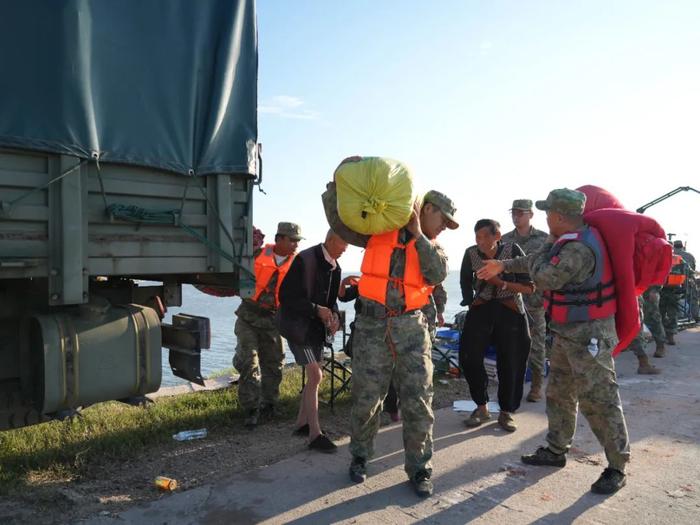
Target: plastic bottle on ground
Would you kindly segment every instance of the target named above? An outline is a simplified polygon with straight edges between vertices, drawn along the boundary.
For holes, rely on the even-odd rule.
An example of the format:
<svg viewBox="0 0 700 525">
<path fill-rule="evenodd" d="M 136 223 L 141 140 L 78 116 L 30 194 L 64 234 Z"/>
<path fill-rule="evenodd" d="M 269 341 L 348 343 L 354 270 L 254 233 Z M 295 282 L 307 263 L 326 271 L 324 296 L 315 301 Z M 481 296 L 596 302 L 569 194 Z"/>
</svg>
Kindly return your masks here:
<svg viewBox="0 0 700 525">
<path fill-rule="evenodd" d="M 201 439 L 207 437 L 207 428 L 202 429 L 181 431 L 171 437 L 176 440 L 179 441 L 185 441 L 197 439 Z"/>
</svg>

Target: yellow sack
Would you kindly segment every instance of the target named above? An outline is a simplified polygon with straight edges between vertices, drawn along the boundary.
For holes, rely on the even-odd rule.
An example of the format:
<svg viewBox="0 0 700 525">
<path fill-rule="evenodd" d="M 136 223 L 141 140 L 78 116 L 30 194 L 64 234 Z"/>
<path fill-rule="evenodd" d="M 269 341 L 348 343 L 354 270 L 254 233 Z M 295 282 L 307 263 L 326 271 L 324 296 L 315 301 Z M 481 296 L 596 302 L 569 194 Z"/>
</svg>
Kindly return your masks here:
<svg viewBox="0 0 700 525">
<path fill-rule="evenodd" d="M 335 179 L 337 190 L 337 203 L 339 217 L 348 228 L 358 233 L 366 235 L 380 234 L 400 228 L 406 225 L 410 219 L 415 198 L 412 176 L 407 167 L 399 161 L 378 157 L 353 157 L 342 162 L 335 171 Z"/>
</svg>

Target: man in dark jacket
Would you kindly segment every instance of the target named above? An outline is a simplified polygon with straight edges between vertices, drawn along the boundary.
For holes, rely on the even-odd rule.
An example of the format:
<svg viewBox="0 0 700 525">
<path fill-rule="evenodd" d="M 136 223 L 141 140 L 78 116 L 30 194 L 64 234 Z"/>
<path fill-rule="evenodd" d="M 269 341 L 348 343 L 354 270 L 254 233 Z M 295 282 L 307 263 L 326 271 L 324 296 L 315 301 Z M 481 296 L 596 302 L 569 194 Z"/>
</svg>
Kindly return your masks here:
<svg viewBox="0 0 700 525">
<path fill-rule="evenodd" d="M 318 389 L 322 376 L 323 347 L 328 337 L 330 341 L 339 327 L 337 297 L 341 279 L 341 269 L 337 261 L 347 248 L 347 243 L 330 229 L 323 243 L 305 250 L 296 257 L 280 289 L 280 332 L 286 337 L 297 364 L 304 366 L 307 382 L 302 392 L 295 433 L 299 435 L 310 435 L 309 448 L 325 452 L 333 452 L 338 448 L 326 435 L 321 432 L 318 415 Z"/>
</svg>

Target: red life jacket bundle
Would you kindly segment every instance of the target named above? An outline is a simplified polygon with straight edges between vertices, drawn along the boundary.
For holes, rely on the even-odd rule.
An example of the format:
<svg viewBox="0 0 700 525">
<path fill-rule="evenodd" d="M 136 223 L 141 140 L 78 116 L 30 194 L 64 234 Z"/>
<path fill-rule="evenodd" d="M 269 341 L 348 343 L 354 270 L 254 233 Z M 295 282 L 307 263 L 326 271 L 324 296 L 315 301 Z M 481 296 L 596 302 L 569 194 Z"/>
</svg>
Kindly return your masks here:
<svg viewBox="0 0 700 525">
<path fill-rule="evenodd" d="M 550 261 L 556 261 L 563 246 L 570 242 L 580 242 L 587 246 L 595 254 L 595 268 L 593 274 L 582 283 L 574 285 L 569 285 L 560 290 L 544 291 L 544 305 L 553 322 L 562 323 L 579 322 L 606 318 L 614 315 L 616 311 L 616 300 L 615 287 L 611 263 L 607 251 L 606 246 L 599 233 L 595 228 L 588 227 L 580 231 L 568 233 L 560 236 L 549 252 Z"/>
<path fill-rule="evenodd" d="M 636 336 L 640 327 L 637 299 L 650 285 L 663 285 L 671 267 L 672 246 L 667 242 L 663 228 L 651 217 L 625 210 L 617 199 L 604 189 L 589 185 L 577 188 L 587 196 L 584 218 L 585 223 L 596 228 L 607 247 L 615 283 L 617 310 L 615 316 L 617 333 L 619 342 L 613 353 L 615 355 L 628 346 Z"/>
</svg>

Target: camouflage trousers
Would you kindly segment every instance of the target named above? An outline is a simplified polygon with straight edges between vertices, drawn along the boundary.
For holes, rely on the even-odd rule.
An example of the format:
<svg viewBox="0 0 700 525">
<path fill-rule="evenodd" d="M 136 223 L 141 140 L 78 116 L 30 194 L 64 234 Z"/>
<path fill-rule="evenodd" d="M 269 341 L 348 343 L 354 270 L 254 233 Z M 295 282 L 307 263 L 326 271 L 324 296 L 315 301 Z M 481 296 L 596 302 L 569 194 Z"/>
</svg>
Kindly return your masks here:
<svg viewBox="0 0 700 525">
<path fill-rule="evenodd" d="M 546 327 L 545 312 L 543 306 L 530 306 L 526 304 L 526 308 L 530 332 L 531 343 L 528 361 L 528 365 L 533 374 L 538 374 L 544 377 L 544 371 L 546 354 L 545 347 Z"/>
<path fill-rule="evenodd" d="M 696 280 L 691 279 L 688 284 L 689 284 L 688 289 L 689 315 L 691 319 L 700 320 L 700 302 L 698 287 Z"/>
<path fill-rule="evenodd" d="M 428 331 L 432 343 L 435 340 L 437 331 L 437 311 L 433 303 L 431 302 L 422 308 L 428 324 Z"/>
<path fill-rule="evenodd" d="M 633 341 L 629 345 L 628 349 L 632 351 L 637 358 L 646 357 L 645 346 L 646 346 L 646 342 L 643 335 L 643 329 L 640 329 L 637 335 Z"/>
<path fill-rule="evenodd" d="M 431 460 L 433 451 L 432 432 L 434 418 L 432 409 L 433 385 L 433 368 L 430 339 L 425 315 L 420 310 L 396 317 L 380 319 L 361 314 L 356 317 L 353 347 L 353 361 L 351 427 L 350 453 L 355 457 L 371 459 L 374 453 L 373 443 L 380 425 L 380 414 L 382 402 L 387 393 L 390 382 L 394 384 L 401 402 L 405 456 L 405 469 L 410 479 L 423 470 L 432 472 Z"/>
<path fill-rule="evenodd" d="M 679 299 L 679 296 L 673 288 L 662 288 L 660 296 L 659 306 L 664 329 L 666 333 L 673 335 L 678 333 Z"/>
<path fill-rule="evenodd" d="M 555 453 L 562 454 L 569 450 L 575 433 L 578 407 L 588 421 L 594 434 L 603 447 L 610 467 L 624 472 L 630 457 L 630 447 L 627 429 L 621 403 L 612 354 L 616 340 L 599 340 L 599 351 L 595 357 L 589 352 L 586 345 L 567 339 L 555 333 L 550 361 L 550 373 L 546 391 L 546 406 L 549 430 L 546 438 L 550 449 Z"/>
<path fill-rule="evenodd" d="M 643 327 L 646 322 L 644 311 L 644 306 L 645 302 L 642 296 L 638 297 L 640 323 L 640 328 L 634 340 L 631 342 L 626 350 L 631 350 L 637 358 L 646 357 L 645 349 L 646 345 L 646 340 L 645 340 Z"/>
<path fill-rule="evenodd" d="M 643 308 L 644 322 L 649 329 L 656 343 L 665 343 L 666 339 L 666 335 L 660 311 L 660 287 L 654 286 L 647 289 L 643 295 Z"/>
<path fill-rule="evenodd" d="M 271 315 L 269 320 L 258 320 L 260 326 L 255 326 L 240 317 L 237 318 L 234 331 L 237 338 L 237 345 L 233 361 L 233 365 L 240 375 L 238 386 L 239 401 L 242 408 L 247 411 L 256 409 L 262 404 L 276 404 L 279 397 L 279 388 L 282 378 L 282 369 L 284 362 L 284 354 L 282 341 Z"/>
</svg>

